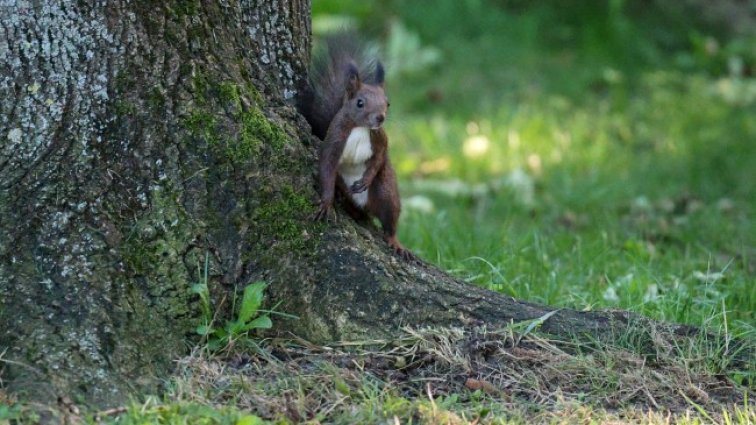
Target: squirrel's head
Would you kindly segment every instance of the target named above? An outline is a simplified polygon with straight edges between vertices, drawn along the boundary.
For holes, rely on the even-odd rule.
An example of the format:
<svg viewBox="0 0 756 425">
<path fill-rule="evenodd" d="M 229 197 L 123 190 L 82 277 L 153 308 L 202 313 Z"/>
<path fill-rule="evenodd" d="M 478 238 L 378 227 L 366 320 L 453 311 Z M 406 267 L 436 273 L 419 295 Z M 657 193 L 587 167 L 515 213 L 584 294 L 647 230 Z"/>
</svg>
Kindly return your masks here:
<svg viewBox="0 0 756 425">
<path fill-rule="evenodd" d="M 359 126 L 363 126 L 373 129 L 377 129 L 381 127 L 385 120 L 389 103 L 384 91 L 384 70 L 382 65 L 379 61 L 376 66 L 375 79 L 375 84 L 368 84 L 361 81 L 358 70 L 355 64 L 351 63 L 347 66 L 346 79 L 346 90 L 343 108 L 345 109 L 347 116 Z"/>
</svg>

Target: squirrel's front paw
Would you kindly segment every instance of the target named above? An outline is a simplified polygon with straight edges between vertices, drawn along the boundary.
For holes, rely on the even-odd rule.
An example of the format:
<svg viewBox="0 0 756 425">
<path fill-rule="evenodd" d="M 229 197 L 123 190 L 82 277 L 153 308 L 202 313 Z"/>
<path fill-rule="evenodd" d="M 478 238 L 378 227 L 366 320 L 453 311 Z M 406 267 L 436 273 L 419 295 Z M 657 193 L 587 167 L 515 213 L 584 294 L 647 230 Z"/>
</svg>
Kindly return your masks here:
<svg viewBox="0 0 756 425">
<path fill-rule="evenodd" d="M 360 193 L 366 190 L 367 189 L 367 185 L 363 179 L 358 179 L 360 180 L 355 181 L 350 188 L 350 192 L 353 194 Z"/>
<path fill-rule="evenodd" d="M 321 202 L 318 210 L 312 217 L 313 220 L 318 221 L 329 221 L 332 216 L 335 222 L 336 220 L 336 215 L 332 205 L 333 204 Z"/>
</svg>

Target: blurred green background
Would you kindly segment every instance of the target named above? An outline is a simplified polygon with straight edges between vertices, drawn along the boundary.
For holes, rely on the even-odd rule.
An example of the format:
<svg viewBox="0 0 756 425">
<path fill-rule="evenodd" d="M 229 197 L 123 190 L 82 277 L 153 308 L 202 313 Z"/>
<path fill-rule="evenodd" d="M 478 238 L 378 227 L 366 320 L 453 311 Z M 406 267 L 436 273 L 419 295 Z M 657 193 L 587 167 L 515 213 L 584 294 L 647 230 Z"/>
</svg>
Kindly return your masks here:
<svg viewBox="0 0 756 425">
<path fill-rule="evenodd" d="M 527 300 L 580 309 L 619 308 L 634 310 L 661 319 L 707 326 L 727 332 L 755 334 L 756 321 L 756 230 L 751 222 L 756 208 L 756 45 L 755 2 L 578 0 L 529 2 L 524 0 L 372 1 L 313 0 L 313 30 L 316 37 L 343 27 L 357 28 L 378 50 L 388 69 L 387 91 L 392 104 L 387 124 L 392 160 L 399 173 L 404 207 L 399 238 L 421 257 L 470 282 Z"/>
</svg>

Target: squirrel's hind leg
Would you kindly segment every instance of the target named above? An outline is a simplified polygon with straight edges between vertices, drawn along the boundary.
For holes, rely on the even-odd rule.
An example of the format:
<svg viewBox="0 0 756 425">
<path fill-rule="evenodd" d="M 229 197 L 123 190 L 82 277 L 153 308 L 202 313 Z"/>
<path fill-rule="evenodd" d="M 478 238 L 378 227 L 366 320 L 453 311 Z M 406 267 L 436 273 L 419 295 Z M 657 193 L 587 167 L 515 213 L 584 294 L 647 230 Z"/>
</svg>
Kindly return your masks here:
<svg viewBox="0 0 756 425">
<path fill-rule="evenodd" d="M 415 255 L 401 245 L 396 236 L 399 217 L 401 208 L 396 180 L 392 170 L 388 164 L 386 168 L 376 176 L 371 185 L 367 205 L 369 213 L 377 218 L 381 224 L 384 235 L 384 239 L 387 243 L 394 251 L 398 255 L 405 260 L 412 260 L 416 259 Z"/>
</svg>

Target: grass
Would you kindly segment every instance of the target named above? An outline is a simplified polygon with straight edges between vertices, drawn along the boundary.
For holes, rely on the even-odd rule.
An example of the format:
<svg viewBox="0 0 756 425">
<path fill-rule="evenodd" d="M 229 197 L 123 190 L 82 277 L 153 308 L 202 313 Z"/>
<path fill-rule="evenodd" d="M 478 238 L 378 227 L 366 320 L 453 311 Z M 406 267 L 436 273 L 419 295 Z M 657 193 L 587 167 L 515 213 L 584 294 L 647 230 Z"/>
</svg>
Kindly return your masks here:
<svg viewBox="0 0 756 425">
<path fill-rule="evenodd" d="M 416 31 L 429 48 L 437 49 L 443 59 L 434 67 L 389 80 L 391 153 L 400 175 L 405 208 L 399 238 L 416 253 L 469 281 L 523 299 L 580 309 L 619 308 L 640 312 L 655 318 L 753 336 L 756 329 L 756 230 L 751 222 L 756 204 L 756 128 L 754 100 L 734 99 L 727 91 L 736 84 L 756 85 L 754 79 L 711 70 L 684 33 L 676 36 L 681 47 L 671 51 L 643 30 L 649 22 L 611 10 L 560 16 L 543 7 L 516 13 L 481 2 L 441 2 L 430 14 L 424 2 L 403 2 L 399 11 L 406 26 Z M 598 23 L 602 16 L 616 20 L 613 26 Z M 461 21 L 459 16 L 477 16 L 480 20 Z"/>
<path fill-rule="evenodd" d="M 471 424 L 590 423 L 701 424 L 715 423 L 750 424 L 756 419 L 756 412 L 746 394 L 717 375 L 671 352 L 660 350 L 652 360 L 616 345 L 598 345 L 591 348 L 569 340 L 556 340 L 513 324 L 500 330 L 477 327 L 466 329 L 407 329 L 394 340 L 355 341 L 326 347 L 314 346 L 302 341 L 262 341 L 257 351 L 228 351 L 226 356 L 210 355 L 202 347 L 178 362 L 175 377 L 167 383 L 163 399 L 151 398 L 114 409 L 86 413 L 54 409 L 47 412 L 22 408 L 0 409 L 0 420 L 38 421 L 41 417 L 66 423 L 263 424 L 319 423 L 342 424 Z"/>
</svg>

